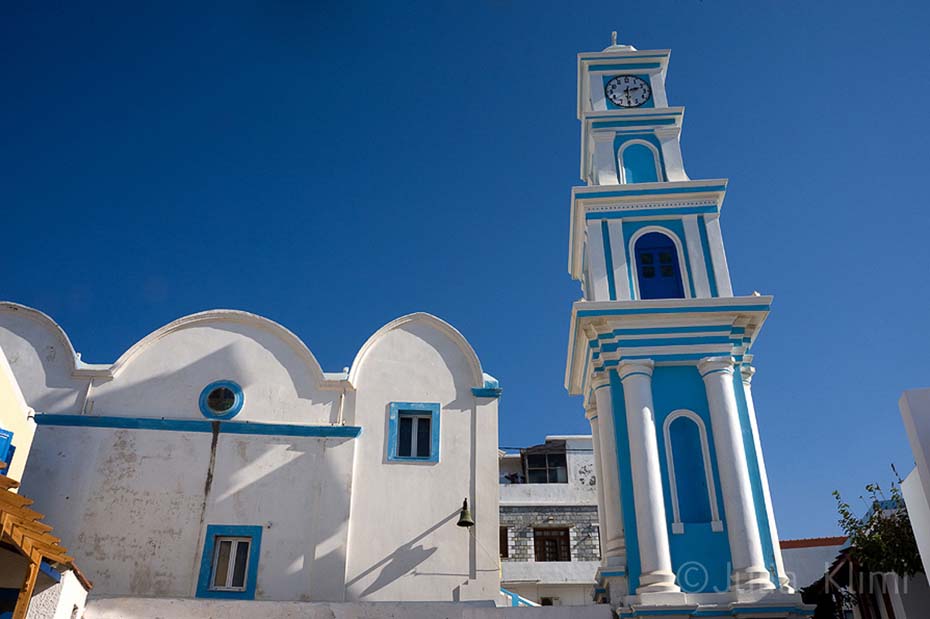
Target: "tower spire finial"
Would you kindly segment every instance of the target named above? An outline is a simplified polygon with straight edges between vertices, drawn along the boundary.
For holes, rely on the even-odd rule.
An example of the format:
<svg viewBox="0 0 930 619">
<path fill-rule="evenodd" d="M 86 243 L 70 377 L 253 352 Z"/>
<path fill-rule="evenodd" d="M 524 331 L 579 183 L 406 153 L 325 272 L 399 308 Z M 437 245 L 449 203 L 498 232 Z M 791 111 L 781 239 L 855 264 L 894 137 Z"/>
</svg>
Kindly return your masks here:
<svg viewBox="0 0 930 619">
<path fill-rule="evenodd" d="M 611 32 L 611 46 L 617 46 L 618 32 L 615 30 Z"/>
</svg>

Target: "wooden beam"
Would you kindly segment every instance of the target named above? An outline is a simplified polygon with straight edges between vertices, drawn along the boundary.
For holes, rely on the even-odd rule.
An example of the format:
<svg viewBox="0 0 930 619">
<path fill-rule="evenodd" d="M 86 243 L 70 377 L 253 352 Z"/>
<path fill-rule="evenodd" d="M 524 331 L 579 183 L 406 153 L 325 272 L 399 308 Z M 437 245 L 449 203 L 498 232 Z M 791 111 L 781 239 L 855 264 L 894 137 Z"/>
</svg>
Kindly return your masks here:
<svg viewBox="0 0 930 619">
<path fill-rule="evenodd" d="M 26 619 L 34 588 L 39 569 L 39 563 L 35 562 L 30 562 L 28 566 L 23 585 L 20 590 L 13 613 L 12 619 Z"/>
</svg>

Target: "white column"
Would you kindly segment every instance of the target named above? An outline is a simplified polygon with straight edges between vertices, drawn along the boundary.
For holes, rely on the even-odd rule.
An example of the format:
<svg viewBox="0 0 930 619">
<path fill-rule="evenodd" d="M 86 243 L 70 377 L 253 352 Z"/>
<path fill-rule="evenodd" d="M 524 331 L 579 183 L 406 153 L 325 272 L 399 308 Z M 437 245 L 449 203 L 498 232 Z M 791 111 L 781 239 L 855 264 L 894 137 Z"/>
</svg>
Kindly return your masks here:
<svg viewBox="0 0 930 619">
<path fill-rule="evenodd" d="M 742 435 L 733 381 L 734 361 L 732 357 L 709 357 L 701 360 L 697 366 L 704 381 L 710 412 L 726 519 L 733 569 L 731 576 L 732 586 L 739 590 L 762 589 L 775 589 L 765 565 L 752 493 L 750 477 Z"/>
<path fill-rule="evenodd" d="M 587 222 L 587 266 L 590 275 L 589 280 L 593 289 L 587 292 L 588 300 L 597 301 L 610 300 L 605 250 L 603 239 L 603 233 L 600 219 Z"/>
<path fill-rule="evenodd" d="M 601 555 L 601 564 L 606 566 L 606 541 L 607 531 L 604 496 L 604 484 L 603 469 L 601 465 L 601 452 L 599 430 L 599 417 L 594 397 L 590 397 L 586 413 L 586 417 L 591 425 L 593 456 L 595 471 L 595 483 L 598 503 L 599 547 Z"/>
<path fill-rule="evenodd" d="M 635 593 L 676 593 L 681 590 L 675 583 L 675 576 L 671 563 L 652 393 L 651 380 L 654 364 L 651 360 L 622 361 L 617 369 L 623 382 L 632 474 L 636 521 L 641 563 L 640 585 Z"/>
<path fill-rule="evenodd" d="M 611 246 L 613 262 L 613 269 L 617 300 L 632 300 L 632 295 L 630 285 L 630 279 L 629 266 L 626 259 L 626 250 L 621 220 L 610 220 L 608 225 L 609 233 L 609 239 Z"/>
<path fill-rule="evenodd" d="M 719 216 L 711 216 L 709 215 L 705 217 L 705 224 L 711 259 L 717 289 L 719 297 L 732 297 L 733 295 L 730 276 L 722 239 L 722 235 L 719 222 Z"/>
<path fill-rule="evenodd" d="M 594 171 L 594 175 L 597 185 L 619 185 L 619 179 L 616 153 L 614 149 L 614 142 L 615 134 L 612 132 L 596 132 L 591 135 L 594 145 L 593 161 Z"/>
<path fill-rule="evenodd" d="M 711 297 L 708 275 L 705 263 L 697 215 L 685 215 L 682 219 L 685 235 L 686 250 L 688 254 L 696 297 L 701 298 L 707 298 Z"/>
<path fill-rule="evenodd" d="M 622 522 L 621 491 L 619 477 L 619 464 L 613 410 L 608 377 L 600 377 L 592 381 L 596 403 L 599 435 L 598 454 L 600 460 L 601 474 L 597 484 L 603 488 L 603 507 L 606 528 L 601 530 L 604 537 L 604 565 L 619 566 L 626 566 L 626 547 Z"/>
<path fill-rule="evenodd" d="M 771 536 L 771 541 L 774 551 L 778 581 L 781 588 L 793 592 L 789 579 L 785 571 L 776 524 L 765 464 L 764 461 L 751 388 L 751 381 L 756 369 L 750 366 L 743 366 L 741 372 L 743 385 L 754 442 L 754 446 L 758 463 L 763 491 L 766 504 L 766 510 Z"/>
</svg>

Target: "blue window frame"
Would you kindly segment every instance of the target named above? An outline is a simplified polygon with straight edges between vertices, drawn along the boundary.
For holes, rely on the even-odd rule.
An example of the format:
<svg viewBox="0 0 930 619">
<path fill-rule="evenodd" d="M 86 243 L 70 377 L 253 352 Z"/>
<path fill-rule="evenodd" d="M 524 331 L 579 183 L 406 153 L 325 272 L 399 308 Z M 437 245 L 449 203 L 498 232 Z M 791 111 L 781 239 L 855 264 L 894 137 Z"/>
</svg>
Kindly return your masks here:
<svg viewBox="0 0 930 619">
<path fill-rule="evenodd" d="M 388 461 L 439 462 L 440 434 L 440 404 L 433 403 L 391 402 L 389 410 Z"/>
<path fill-rule="evenodd" d="M 0 462 L 4 462 L 6 466 L 0 470 L 0 474 L 7 475 L 10 468 L 15 451 L 15 447 L 12 443 L 14 432 L 0 428 Z"/>
<path fill-rule="evenodd" d="M 196 597 L 203 598 L 243 599 L 254 600 L 255 594 L 258 565 L 261 543 L 262 527 L 255 525 L 211 525 L 207 528 L 199 574 Z"/>
<path fill-rule="evenodd" d="M 227 380 L 221 380 L 209 384 L 202 390 L 199 400 L 200 411 L 206 418 L 224 420 L 230 419 L 240 412 L 244 403 L 244 395 L 242 389 L 237 383 Z"/>
<path fill-rule="evenodd" d="M 645 234 L 636 241 L 635 252 L 640 299 L 685 298 L 677 248 L 671 238 L 661 232 L 651 232 Z"/>
</svg>

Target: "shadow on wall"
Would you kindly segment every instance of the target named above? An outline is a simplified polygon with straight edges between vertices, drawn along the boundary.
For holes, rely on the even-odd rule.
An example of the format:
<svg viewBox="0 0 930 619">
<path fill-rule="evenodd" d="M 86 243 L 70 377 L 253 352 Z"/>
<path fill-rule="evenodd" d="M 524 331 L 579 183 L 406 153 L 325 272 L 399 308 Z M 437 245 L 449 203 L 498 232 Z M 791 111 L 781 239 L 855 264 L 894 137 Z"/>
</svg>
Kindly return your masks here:
<svg viewBox="0 0 930 619">
<path fill-rule="evenodd" d="M 360 599 L 383 588 L 413 570 L 436 552 L 437 547 L 425 548 L 421 545 L 413 545 L 459 516 L 459 510 L 456 510 L 414 538 L 403 544 L 386 557 L 352 579 L 346 582 L 346 588 L 349 589 L 372 573 L 380 568 L 380 572 L 375 580 L 358 595 Z M 460 574 L 453 574 L 467 577 L 468 573 L 464 572 Z"/>
</svg>

